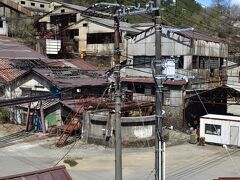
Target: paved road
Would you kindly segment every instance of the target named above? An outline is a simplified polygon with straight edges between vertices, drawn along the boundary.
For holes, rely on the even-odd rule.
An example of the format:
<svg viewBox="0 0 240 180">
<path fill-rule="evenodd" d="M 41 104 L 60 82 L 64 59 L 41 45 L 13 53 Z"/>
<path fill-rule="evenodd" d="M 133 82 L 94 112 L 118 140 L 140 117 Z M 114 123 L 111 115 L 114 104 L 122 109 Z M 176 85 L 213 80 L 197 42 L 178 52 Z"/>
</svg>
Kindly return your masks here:
<svg viewBox="0 0 240 180">
<path fill-rule="evenodd" d="M 220 146 L 207 145 L 203 147 L 189 144 L 184 144 L 182 145 L 168 147 L 166 155 L 166 180 L 178 180 L 183 179 L 190 180 L 211 180 L 214 178 L 221 176 L 240 176 L 240 149 L 230 149 L 231 159 L 227 152 Z M 25 172 L 54 166 L 58 161 L 69 149 L 69 147 L 58 149 L 50 145 L 54 143 L 53 139 L 48 140 L 44 140 L 27 143 L 18 144 L 6 147 L 0 149 L 0 172 L 1 176 Z M 65 163 L 72 177 L 76 180 L 100 180 L 98 179 L 110 180 L 114 180 L 114 150 L 105 148 L 101 146 L 87 145 L 79 141 L 66 158 L 74 159 L 78 164 L 72 167 Z M 151 146 L 150 148 L 132 149 L 123 149 L 123 180 L 154 180 L 154 150 Z M 64 164 L 62 160 L 59 164 Z"/>
</svg>

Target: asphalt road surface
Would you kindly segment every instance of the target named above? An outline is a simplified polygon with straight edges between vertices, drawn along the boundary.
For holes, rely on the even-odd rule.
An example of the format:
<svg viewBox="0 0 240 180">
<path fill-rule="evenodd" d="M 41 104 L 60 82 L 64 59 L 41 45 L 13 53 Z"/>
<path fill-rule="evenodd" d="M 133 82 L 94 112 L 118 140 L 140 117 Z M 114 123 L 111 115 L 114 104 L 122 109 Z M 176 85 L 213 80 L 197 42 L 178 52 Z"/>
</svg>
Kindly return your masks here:
<svg viewBox="0 0 240 180">
<path fill-rule="evenodd" d="M 80 140 L 74 147 L 66 157 L 62 160 L 60 159 L 69 151 L 70 145 L 63 148 L 55 148 L 52 144 L 56 141 L 53 139 L 44 140 L 18 144 L 2 148 L 0 148 L 0 176 L 4 176 L 52 167 L 57 163 L 60 165 L 64 164 L 67 168 L 74 180 L 114 180 L 114 149 L 111 149 L 100 146 L 83 144 Z M 201 146 L 189 144 L 185 144 L 175 146 L 167 147 L 166 152 L 166 180 L 179 180 L 183 179 L 190 180 L 210 180 L 222 176 L 240 176 L 240 149 L 236 148 L 228 148 L 229 152 L 220 146 L 212 145 Z M 154 147 L 150 147 L 146 148 L 134 149 L 136 148 L 123 149 L 123 180 L 154 180 Z M 75 164 L 71 167 L 67 164 L 63 162 L 66 159 L 70 159 L 75 161 Z"/>
</svg>

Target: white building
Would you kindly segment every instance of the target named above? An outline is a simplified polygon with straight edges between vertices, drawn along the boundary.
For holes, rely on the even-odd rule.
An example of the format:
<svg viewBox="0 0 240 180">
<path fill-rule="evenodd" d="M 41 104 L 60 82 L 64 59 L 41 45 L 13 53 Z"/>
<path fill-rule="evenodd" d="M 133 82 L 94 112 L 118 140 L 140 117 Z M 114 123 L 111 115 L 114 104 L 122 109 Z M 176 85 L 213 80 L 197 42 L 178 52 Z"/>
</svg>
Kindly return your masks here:
<svg viewBox="0 0 240 180">
<path fill-rule="evenodd" d="M 240 117 L 238 116 L 219 115 L 213 114 L 209 114 L 202 116 L 200 119 L 200 137 L 205 137 L 205 141 L 211 143 L 223 144 L 240 146 L 240 135 L 239 131 L 240 125 Z"/>
</svg>

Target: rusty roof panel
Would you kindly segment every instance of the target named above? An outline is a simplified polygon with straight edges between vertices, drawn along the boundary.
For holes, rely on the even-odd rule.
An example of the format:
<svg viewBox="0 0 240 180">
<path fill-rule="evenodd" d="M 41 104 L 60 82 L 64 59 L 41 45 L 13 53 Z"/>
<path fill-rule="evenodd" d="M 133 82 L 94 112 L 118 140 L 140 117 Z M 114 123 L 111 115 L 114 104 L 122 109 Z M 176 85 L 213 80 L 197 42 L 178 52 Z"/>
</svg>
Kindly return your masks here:
<svg viewBox="0 0 240 180">
<path fill-rule="evenodd" d="M 153 78 L 149 78 L 141 77 L 143 78 L 139 77 L 123 77 L 125 78 L 121 78 L 121 82 L 136 83 L 141 83 L 150 84 L 154 84 L 155 83 Z"/>
<path fill-rule="evenodd" d="M 169 85 L 178 86 L 182 86 L 186 84 L 187 83 L 186 80 L 174 80 L 168 79 L 164 81 L 163 84 L 164 85 Z"/>
<path fill-rule="evenodd" d="M 221 42 L 219 39 L 209 36 L 196 32 L 192 31 L 181 31 L 183 32 L 179 32 L 175 33 L 191 39 L 202 40 L 209 42 L 214 42 L 218 43 Z"/>
<path fill-rule="evenodd" d="M 53 84 L 59 88 L 77 87 L 90 86 L 102 86 L 107 84 L 107 78 L 103 77 L 102 76 L 102 75 L 95 72 L 93 73 L 86 72 L 80 71 L 77 69 L 63 69 L 59 68 L 59 69 L 54 71 L 49 69 L 37 69 L 37 68 L 33 70 L 39 75 L 46 79 Z"/>
<path fill-rule="evenodd" d="M 16 68 L 12 66 L 10 61 L 7 59 L 0 59 L 0 78 L 4 80 L 6 82 L 10 82 L 14 80 L 22 75 L 27 72 L 27 71 Z"/>
<path fill-rule="evenodd" d="M 136 83 L 152 84 L 156 84 L 155 83 L 153 78 L 133 77 L 123 77 L 125 78 L 121 78 L 121 82 Z M 186 84 L 186 81 L 181 79 L 177 80 L 165 79 L 167 80 L 163 81 L 163 84 L 166 85 L 174 85 L 179 86 L 177 85 L 181 86 Z"/>
<path fill-rule="evenodd" d="M 65 166 L 56 166 L 58 167 L 49 168 L 47 169 L 30 172 L 14 175 L 2 177 L 0 177 L 0 180 L 36 180 L 40 180 L 38 179 L 45 180 L 73 180 L 67 171 Z"/>
<path fill-rule="evenodd" d="M 74 60 L 70 60 L 66 61 L 69 62 L 74 65 L 77 66 L 75 67 L 81 70 L 84 70 L 95 71 L 100 69 L 90 63 L 83 60 L 77 59 L 72 59 Z"/>
<path fill-rule="evenodd" d="M 25 45 L 22 44 L 18 42 L 12 38 L 11 38 L 4 36 L 0 36 L 0 58 L 17 59 L 46 59 L 46 57 L 33 50 Z"/>
</svg>

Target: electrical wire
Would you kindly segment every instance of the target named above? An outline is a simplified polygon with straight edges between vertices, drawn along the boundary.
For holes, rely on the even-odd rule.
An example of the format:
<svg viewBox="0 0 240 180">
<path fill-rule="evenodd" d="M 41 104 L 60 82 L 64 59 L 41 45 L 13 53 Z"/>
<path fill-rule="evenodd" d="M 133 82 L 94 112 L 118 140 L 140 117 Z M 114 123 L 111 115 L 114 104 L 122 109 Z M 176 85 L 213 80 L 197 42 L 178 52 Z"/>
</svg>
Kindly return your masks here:
<svg viewBox="0 0 240 180">
<path fill-rule="evenodd" d="M 230 153 L 229 152 L 227 148 L 223 148 L 226 150 L 227 154 L 231 161 L 237 173 L 240 175 L 240 168 L 236 166 L 236 164 L 233 160 Z M 215 133 L 216 131 L 219 138 L 220 138 L 221 144 L 225 145 L 224 144 L 226 143 L 223 143 L 223 140 L 221 134 L 218 133 L 222 133 L 217 130 L 216 125 L 214 122 L 214 120 L 211 120 L 212 124 L 215 130 Z M 208 112 L 203 102 L 202 102 L 201 98 L 198 94 L 196 90 L 195 91 L 195 92 L 197 95 L 206 113 L 208 114 Z M 222 131 L 221 128 L 220 130 Z"/>
</svg>

